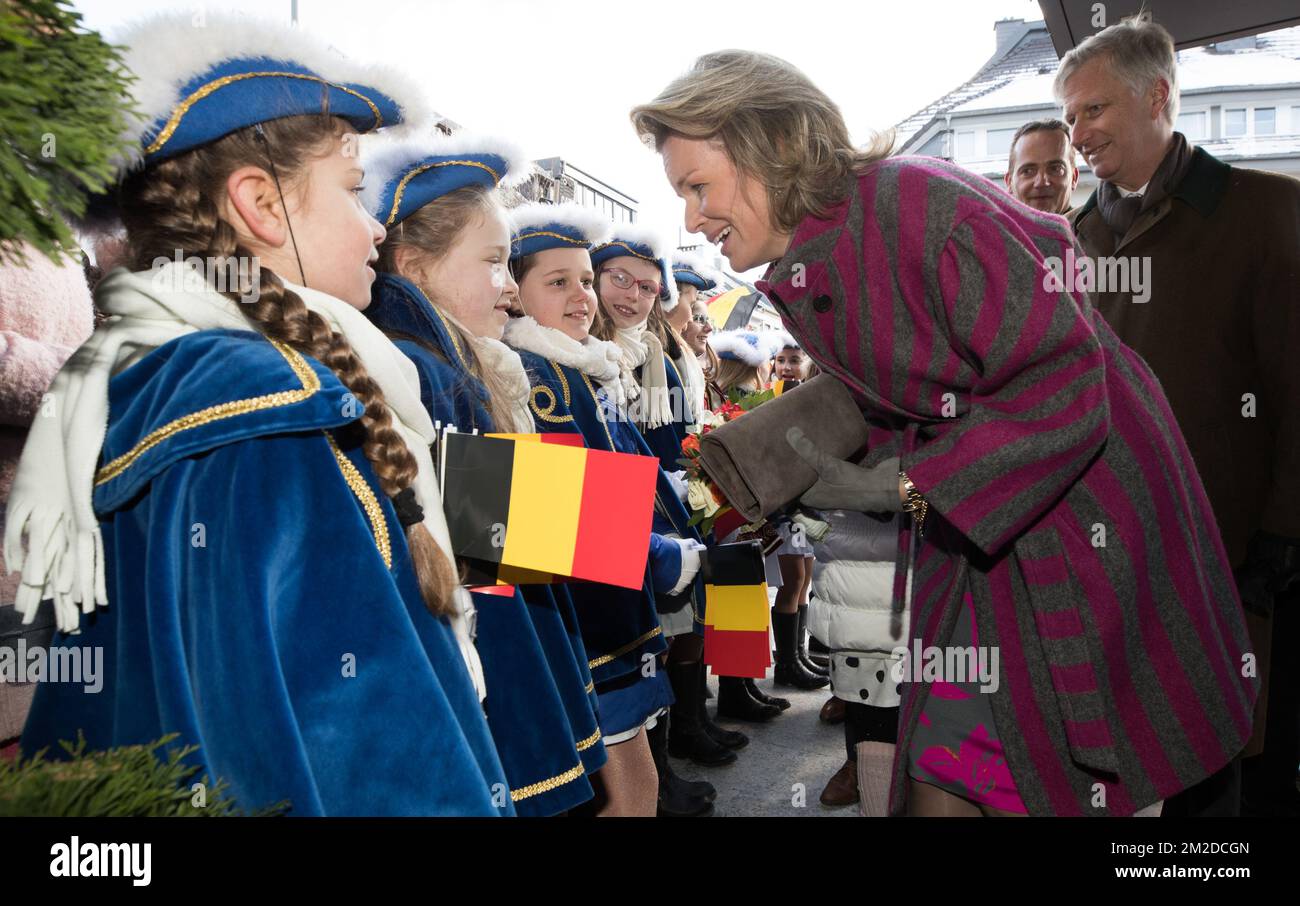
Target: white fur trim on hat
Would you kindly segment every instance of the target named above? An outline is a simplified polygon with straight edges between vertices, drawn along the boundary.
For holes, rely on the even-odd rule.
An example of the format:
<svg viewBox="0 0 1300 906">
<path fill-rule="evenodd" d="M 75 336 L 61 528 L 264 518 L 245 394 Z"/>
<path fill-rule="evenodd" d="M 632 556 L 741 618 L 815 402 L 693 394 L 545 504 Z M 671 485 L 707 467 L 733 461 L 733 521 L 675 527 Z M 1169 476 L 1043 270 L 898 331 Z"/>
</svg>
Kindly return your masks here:
<svg viewBox="0 0 1300 906">
<path fill-rule="evenodd" d="M 531 202 L 512 208 L 507 212 L 515 234 L 523 232 L 525 228 L 537 228 L 549 223 L 557 223 L 574 229 L 594 245 L 607 241 L 613 230 L 613 223 L 601 212 L 572 203 L 554 204 Z"/>
<path fill-rule="evenodd" d="M 671 267 L 671 259 L 674 249 L 674 244 L 669 235 L 642 224 L 632 223 L 622 223 L 613 226 L 613 236 L 605 242 L 623 241 L 649 247 L 652 252 L 652 256 L 657 259 L 668 259 Z"/>
<path fill-rule="evenodd" d="M 715 331 L 709 335 L 707 342 L 719 356 L 727 353 L 752 367 L 758 367 L 778 353 L 782 347 L 775 345 L 780 342 L 774 330 L 761 330 L 757 331 L 740 329 L 728 331 Z M 747 341 L 746 336 L 756 337 L 756 346 Z"/>
<path fill-rule="evenodd" d="M 788 348 L 801 349 L 800 344 L 794 339 L 792 335 L 783 329 L 776 329 L 770 332 L 775 334 L 780 343 L 776 348 L 774 355 L 783 349 Z"/>
<path fill-rule="evenodd" d="M 138 78 L 129 88 L 134 103 L 145 116 L 143 123 L 131 119 L 123 136 L 133 147 L 126 157 L 116 161 L 120 175 L 139 165 L 143 158 L 141 131 L 168 117 L 182 99 L 181 91 L 188 82 L 226 60 L 259 56 L 293 60 L 331 82 L 370 85 L 394 100 L 401 109 L 405 131 L 424 125 L 432 113 L 417 82 L 404 72 L 385 66 L 366 65 L 350 59 L 312 33 L 277 20 L 224 13 L 187 11 L 156 15 L 131 23 L 111 36 L 112 43 L 124 46 L 125 66 Z"/>
</svg>

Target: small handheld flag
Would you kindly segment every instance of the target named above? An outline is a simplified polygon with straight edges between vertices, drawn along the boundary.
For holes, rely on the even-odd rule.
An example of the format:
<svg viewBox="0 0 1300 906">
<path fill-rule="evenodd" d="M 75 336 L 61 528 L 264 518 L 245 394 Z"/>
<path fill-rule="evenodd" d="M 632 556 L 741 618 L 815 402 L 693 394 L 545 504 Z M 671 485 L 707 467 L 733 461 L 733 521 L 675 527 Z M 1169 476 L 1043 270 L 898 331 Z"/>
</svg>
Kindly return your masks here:
<svg viewBox="0 0 1300 906">
<path fill-rule="evenodd" d="M 469 559 L 478 574 L 469 580 L 475 585 L 485 584 L 484 577 L 521 584 L 574 578 L 637 589 L 644 585 L 658 465 L 656 458 L 594 450 L 549 440 L 567 435 L 529 435 L 511 438 L 449 433 L 442 438 L 440 453 L 444 509 L 455 555 Z"/>
<path fill-rule="evenodd" d="M 705 612 L 704 661 L 716 676 L 762 678 L 771 664 L 769 633 L 769 603 L 761 545 L 756 540 L 713 547 L 704 553 L 701 567 L 705 584 L 706 607 Z"/>
</svg>

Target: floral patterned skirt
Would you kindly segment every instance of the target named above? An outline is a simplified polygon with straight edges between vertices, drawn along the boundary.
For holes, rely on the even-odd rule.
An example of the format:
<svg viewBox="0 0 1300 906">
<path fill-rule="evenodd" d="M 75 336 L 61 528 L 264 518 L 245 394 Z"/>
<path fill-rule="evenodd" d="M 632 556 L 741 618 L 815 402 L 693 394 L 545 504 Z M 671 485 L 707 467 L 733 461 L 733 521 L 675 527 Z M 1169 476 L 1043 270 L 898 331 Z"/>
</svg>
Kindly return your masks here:
<svg viewBox="0 0 1300 906">
<path fill-rule="evenodd" d="M 989 694 L 980 690 L 980 682 L 976 679 L 970 682 L 937 681 L 930 684 L 930 692 L 914 733 L 909 753 L 909 775 L 914 779 L 932 784 L 973 802 L 1001 810 L 1024 814 L 1028 811 L 1018 793 L 997 734 Z M 949 647 L 979 646 L 972 597 L 967 593 L 950 641 Z"/>
</svg>

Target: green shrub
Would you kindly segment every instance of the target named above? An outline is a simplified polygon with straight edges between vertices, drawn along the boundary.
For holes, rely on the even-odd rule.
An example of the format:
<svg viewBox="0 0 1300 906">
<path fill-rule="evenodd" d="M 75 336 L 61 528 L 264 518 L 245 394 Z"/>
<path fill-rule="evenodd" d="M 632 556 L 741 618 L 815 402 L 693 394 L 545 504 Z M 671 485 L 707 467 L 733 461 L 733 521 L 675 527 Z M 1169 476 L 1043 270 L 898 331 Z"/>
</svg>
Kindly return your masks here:
<svg viewBox="0 0 1300 906">
<path fill-rule="evenodd" d="M 201 780 L 205 801 L 201 807 L 195 805 L 196 792 L 192 789 L 198 769 L 181 761 L 196 750 L 197 746 L 170 747 L 161 757 L 156 753 L 177 738 L 173 733 L 152 743 L 87 752 L 84 736 L 79 735 L 78 743 L 59 742 L 69 756 L 68 760 L 45 760 L 47 749 L 15 762 L 0 761 L 0 817 L 219 817 L 244 815 L 227 795 L 225 781 L 210 784 L 206 775 Z M 281 815 L 290 808 L 286 801 L 256 812 L 255 816 Z"/>
<path fill-rule="evenodd" d="M 0 263 L 22 263 L 24 241 L 57 261 L 61 250 L 74 249 L 74 238 L 64 218 L 84 215 L 87 195 L 103 192 L 114 180 L 114 160 L 132 145 L 121 137 L 132 119 L 141 119 L 130 107 L 127 87 L 134 79 L 124 67 L 120 53 L 97 33 L 80 28 L 81 16 L 63 0 L 27 0 L 0 3 L 0 148 Z"/>
</svg>

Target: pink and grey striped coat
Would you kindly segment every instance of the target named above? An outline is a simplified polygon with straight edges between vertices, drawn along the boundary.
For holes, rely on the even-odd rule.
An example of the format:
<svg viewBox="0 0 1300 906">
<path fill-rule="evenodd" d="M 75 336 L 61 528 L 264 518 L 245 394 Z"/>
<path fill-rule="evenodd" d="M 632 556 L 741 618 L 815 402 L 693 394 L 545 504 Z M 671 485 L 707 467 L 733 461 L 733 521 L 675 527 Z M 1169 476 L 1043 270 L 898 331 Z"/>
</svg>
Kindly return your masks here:
<svg viewBox="0 0 1300 906">
<path fill-rule="evenodd" d="M 913 572 L 911 627 L 924 647 L 947 641 L 966 590 L 973 596 L 981 644 L 999 647 L 1001 676 L 992 709 L 1012 774 L 1030 814 L 1126 815 L 1188 787 L 1225 765 L 1247 743 L 1257 686 L 1244 619 L 1216 523 L 1191 457 L 1155 376 L 1139 356 L 1119 341 L 1085 296 L 1045 288 L 1046 258 L 1080 252 L 1066 219 L 1024 208 L 994 184 L 944 161 L 898 156 L 871 165 L 853 181 L 844 202 L 799 224 L 787 253 L 759 283 L 810 357 L 853 389 L 872 428 L 871 463 L 893 452 L 931 506 L 923 539 L 914 542 L 910 520 L 903 520 L 896 598 L 901 599 L 909 566 Z M 906 683 L 890 810 L 904 808 L 907 748 L 927 694 L 926 683 Z"/>
</svg>

